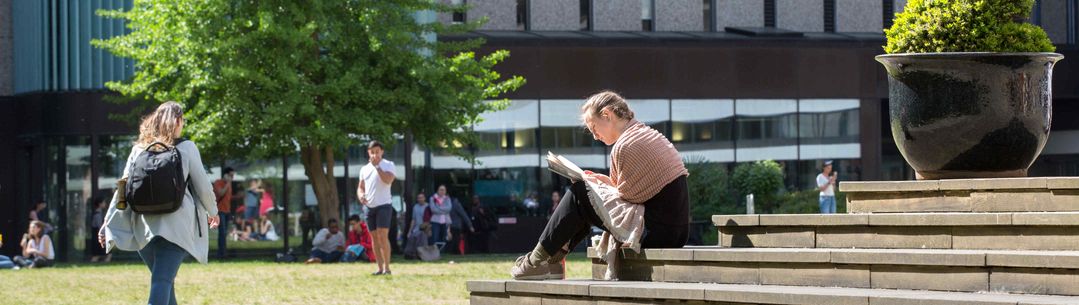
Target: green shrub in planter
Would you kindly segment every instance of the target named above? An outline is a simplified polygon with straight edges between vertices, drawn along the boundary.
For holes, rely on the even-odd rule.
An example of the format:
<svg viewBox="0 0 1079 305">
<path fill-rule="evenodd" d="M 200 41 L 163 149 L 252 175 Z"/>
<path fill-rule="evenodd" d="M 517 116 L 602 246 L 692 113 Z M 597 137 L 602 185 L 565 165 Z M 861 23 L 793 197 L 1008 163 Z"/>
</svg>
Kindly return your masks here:
<svg viewBox="0 0 1079 305">
<path fill-rule="evenodd" d="M 1038 26 L 1024 22 L 1029 17 L 1035 0 L 910 0 L 901 13 L 897 14 L 892 27 L 884 31 L 887 37 L 885 52 L 892 53 L 969 52 L 1053 52 L 1055 48 L 1045 32 Z"/>
</svg>

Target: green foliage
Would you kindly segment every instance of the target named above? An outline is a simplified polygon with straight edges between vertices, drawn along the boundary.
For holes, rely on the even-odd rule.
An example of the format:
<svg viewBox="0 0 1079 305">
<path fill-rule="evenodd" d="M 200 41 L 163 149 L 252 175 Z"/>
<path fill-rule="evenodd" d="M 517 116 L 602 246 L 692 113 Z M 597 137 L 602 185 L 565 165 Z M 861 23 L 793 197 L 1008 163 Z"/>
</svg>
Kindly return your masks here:
<svg viewBox="0 0 1079 305">
<path fill-rule="evenodd" d="M 782 214 L 815 214 L 820 212 L 819 203 L 819 190 L 802 190 L 804 191 L 789 192 L 778 196 L 777 201 L 777 206 L 773 213 Z M 837 192 L 836 197 L 837 204 L 836 213 L 846 213 L 845 200 L 845 194 Z"/>
<path fill-rule="evenodd" d="M 702 158 L 690 158 L 683 161 L 690 175 L 687 180 L 691 205 L 691 215 L 693 220 L 710 220 L 712 215 L 745 213 L 744 207 L 737 205 L 730 191 L 728 173 L 722 164 L 708 162 Z"/>
<path fill-rule="evenodd" d="M 777 203 L 774 212 L 778 214 L 807 214 L 818 213 L 820 212 L 819 203 L 819 191 L 815 190 L 807 190 L 803 191 L 790 192 L 777 196 Z"/>
<path fill-rule="evenodd" d="M 1055 48 L 1045 32 L 1040 27 L 1021 21 L 1028 18 L 1032 10 L 1035 0 L 910 0 L 902 12 L 897 14 L 892 27 L 884 31 L 887 37 L 885 52 L 890 53 L 965 52 L 1053 52 Z"/>
<path fill-rule="evenodd" d="M 410 131 L 418 143 L 429 146 L 455 142 L 470 144 L 478 142 L 477 136 L 467 130 L 484 112 L 502 109 L 506 102 L 484 103 L 523 86 L 523 77 L 504 78 L 491 68 L 509 56 L 504 49 L 482 56 L 469 51 L 483 41 L 446 43 L 427 41 L 424 34 L 449 34 L 475 28 L 480 23 L 446 26 L 437 23 L 419 24 L 413 13 L 426 10 L 444 12 L 462 9 L 425 0 L 320 1 L 135 0 L 131 11 L 99 11 L 100 15 L 126 20 L 130 33 L 92 44 L 137 63 L 133 79 L 105 84 L 108 88 L 149 105 L 170 99 L 185 104 L 188 137 L 198 142 L 202 151 L 224 157 L 272 157 L 294 153 L 302 147 L 339 149 L 375 138 L 391 143 L 394 137 Z M 447 151 L 465 154 L 451 144 Z"/>
<path fill-rule="evenodd" d="M 770 213 L 775 205 L 775 200 L 777 192 L 783 188 L 783 184 L 784 174 L 781 165 L 772 160 L 763 160 L 754 162 L 740 164 L 736 166 L 732 174 L 733 186 L 741 198 L 749 194 L 754 194 L 755 200 L 755 211 L 758 213 Z"/>
</svg>

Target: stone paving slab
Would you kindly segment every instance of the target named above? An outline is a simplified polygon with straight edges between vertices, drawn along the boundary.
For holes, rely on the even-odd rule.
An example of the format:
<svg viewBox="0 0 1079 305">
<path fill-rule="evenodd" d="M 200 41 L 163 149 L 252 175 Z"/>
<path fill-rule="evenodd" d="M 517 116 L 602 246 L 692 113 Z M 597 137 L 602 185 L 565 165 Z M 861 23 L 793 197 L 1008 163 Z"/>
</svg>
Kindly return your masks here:
<svg viewBox="0 0 1079 305">
<path fill-rule="evenodd" d="M 756 226 L 760 225 L 759 215 L 755 214 L 750 214 L 748 215 L 713 215 L 712 218 L 713 223 L 717 226 Z"/>
<path fill-rule="evenodd" d="M 1047 177 L 1047 188 L 1055 190 L 1060 189 L 1079 189 L 1079 180 L 1074 177 Z"/>
<path fill-rule="evenodd" d="M 1054 295 L 1079 295 L 1079 270 L 1071 269 L 1044 269 L 1022 268 L 994 268 L 990 276 L 991 292 L 1045 294 Z"/>
<path fill-rule="evenodd" d="M 603 283 L 599 281 L 584 281 L 570 280 L 571 285 L 564 282 L 546 281 L 509 281 L 505 283 L 505 290 L 508 292 L 518 292 L 544 294 L 557 294 L 566 295 L 589 296 L 588 285 L 579 285 L 577 284 Z"/>
<path fill-rule="evenodd" d="M 1079 269 L 1079 251 L 994 251 L 986 253 L 986 264 L 989 266 L 1012 267 L 1043 268 Z"/>
<path fill-rule="evenodd" d="M 979 226 L 1012 225 L 1012 213 L 902 213 L 900 214 L 874 214 L 868 215 L 869 226 Z"/>
<path fill-rule="evenodd" d="M 994 191 L 1001 190 L 1009 190 L 1028 189 L 1047 190 L 1047 179 L 1044 177 L 1029 177 L 1027 178 L 1004 178 L 982 179 L 954 179 L 940 180 L 939 189 L 942 190 L 990 190 Z"/>
<path fill-rule="evenodd" d="M 466 282 L 466 286 L 469 291 L 474 292 L 504 293 L 506 290 L 506 280 L 474 280 Z"/>
<path fill-rule="evenodd" d="M 928 192 L 958 190 L 970 191 L 1031 190 L 1067 189 L 1079 189 L 1079 177 L 1028 177 L 1024 178 L 963 179 L 926 180 L 910 181 L 843 181 L 839 183 L 839 191 L 848 193 L 877 192 L 895 193 L 900 192 Z"/>
<path fill-rule="evenodd" d="M 1079 211 L 1079 177 L 1033 177 L 1027 178 L 973 179 L 930 180 L 924 181 L 852 181 L 840 182 L 839 190 L 847 194 L 847 213 L 899 213 L 922 212 L 1002 212 Z"/>
<path fill-rule="evenodd" d="M 713 215 L 713 225 L 720 227 L 821 227 L 848 226 L 902 226 L 906 227 L 917 226 L 1008 226 L 1012 225 L 1035 226 L 1079 226 L 1079 212 L 989 212 L 981 213 L 959 212 L 950 212 L 928 213 L 912 213 L 841 214 L 773 214 L 751 215 Z"/>
<path fill-rule="evenodd" d="M 869 214 L 763 214 L 759 216 L 759 225 L 764 226 L 825 226 L 848 225 L 867 225 L 870 223 Z"/>
<path fill-rule="evenodd" d="M 606 283 L 594 284 L 589 285 L 590 296 L 630 298 L 657 299 L 696 300 L 704 300 L 704 288 L 708 284 L 677 283 L 635 282 L 610 282 Z"/>
<path fill-rule="evenodd" d="M 1032 225 L 1047 226 L 1051 225 L 1056 226 L 1075 226 L 1079 225 L 1079 212 L 1060 212 L 1056 213 L 1016 213 L 1012 214 L 1012 225 Z"/>
<path fill-rule="evenodd" d="M 974 293 L 854 288 L 757 285 L 682 283 L 619 282 L 568 280 L 564 281 L 546 281 L 553 285 L 588 287 L 589 297 L 599 298 L 596 304 L 616 304 L 622 301 L 637 303 L 667 303 L 671 300 L 712 301 L 752 304 L 778 304 L 891 305 L 906 304 L 943 305 L 1079 305 L 1079 296 L 1023 295 L 999 293 Z M 567 297 L 579 301 L 583 299 L 570 294 L 570 290 L 560 290 L 547 294 L 526 294 L 516 298 L 516 292 L 510 292 L 508 297 L 498 298 L 487 292 L 473 291 L 473 301 L 477 300 L 476 296 L 486 296 L 484 304 L 508 304 L 512 305 L 535 304 L 533 300 L 542 298 L 544 304 L 570 304 L 559 301 Z M 513 281 L 503 280 L 503 284 Z M 469 282 L 470 288 L 475 286 Z"/>
<path fill-rule="evenodd" d="M 847 193 L 862 192 L 926 192 L 939 191 L 940 180 L 922 180 L 920 181 L 841 181 L 838 186 L 838 191 Z"/>
<path fill-rule="evenodd" d="M 949 266 L 986 266 L 986 253 L 972 250 L 931 250 L 909 249 L 843 249 L 831 251 L 831 262 L 839 264 L 887 265 Z"/>
<path fill-rule="evenodd" d="M 708 263 L 715 262 L 738 263 L 825 263 L 859 265 L 898 265 L 931 266 L 1004 267 L 1062 269 L 1079 269 L 1079 251 L 984 250 L 944 249 L 848 249 L 826 248 L 731 248 L 716 246 L 697 246 L 680 249 L 661 249 L 671 253 L 680 253 L 666 258 L 627 258 L 628 261 L 643 260 L 658 261 Z M 588 258 L 598 258 L 593 248 L 588 248 Z M 623 251 L 627 253 L 633 253 L 628 249 Z"/>
</svg>

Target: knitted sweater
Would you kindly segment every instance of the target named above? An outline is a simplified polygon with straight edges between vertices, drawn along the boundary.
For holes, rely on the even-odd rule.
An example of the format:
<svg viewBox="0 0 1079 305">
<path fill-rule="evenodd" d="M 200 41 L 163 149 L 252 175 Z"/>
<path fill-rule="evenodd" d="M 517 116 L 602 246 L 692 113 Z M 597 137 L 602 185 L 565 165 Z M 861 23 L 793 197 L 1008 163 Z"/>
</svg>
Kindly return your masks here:
<svg viewBox="0 0 1079 305">
<path fill-rule="evenodd" d="M 678 152 L 663 134 L 638 121 L 632 119 L 627 125 L 621 136 L 614 143 L 611 154 L 610 177 L 621 194 L 621 198 L 632 203 L 642 203 L 655 196 L 665 186 L 680 176 L 689 175 Z"/>
</svg>

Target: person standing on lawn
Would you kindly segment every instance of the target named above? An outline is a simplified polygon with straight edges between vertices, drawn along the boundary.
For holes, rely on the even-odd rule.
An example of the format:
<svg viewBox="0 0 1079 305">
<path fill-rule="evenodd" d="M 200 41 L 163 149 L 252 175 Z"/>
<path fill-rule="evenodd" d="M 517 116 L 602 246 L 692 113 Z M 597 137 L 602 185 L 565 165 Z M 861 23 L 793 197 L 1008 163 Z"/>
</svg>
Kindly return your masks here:
<svg viewBox="0 0 1079 305">
<path fill-rule="evenodd" d="M 367 222 L 372 232 L 374 253 L 379 269 L 371 275 L 391 275 L 390 265 L 391 255 L 389 236 L 389 230 L 392 223 L 393 214 L 391 187 L 395 177 L 394 171 L 395 167 L 391 161 L 383 159 L 384 148 L 380 142 L 373 140 L 368 144 L 369 163 L 363 166 L 360 171 L 357 193 L 360 203 L 368 208 L 367 217 Z"/>
<path fill-rule="evenodd" d="M 232 209 L 231 202 L 234 198 L 232 185 L 235 174 L 235 170 L 230 167 L 224 167 L 222 178 L 217 180 L 213 184 L 214 193 L 217 199 L 218 214 L 221 219 L 222 223 L 228 224 L 231 218 L 231 211 Z M 217 255 L 219 259 L 225 258 L 227 245 L 226 241 L 228 232 L 223 228 L 218 228 L 218 246 Z"/>
</svg>

